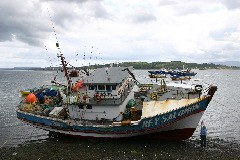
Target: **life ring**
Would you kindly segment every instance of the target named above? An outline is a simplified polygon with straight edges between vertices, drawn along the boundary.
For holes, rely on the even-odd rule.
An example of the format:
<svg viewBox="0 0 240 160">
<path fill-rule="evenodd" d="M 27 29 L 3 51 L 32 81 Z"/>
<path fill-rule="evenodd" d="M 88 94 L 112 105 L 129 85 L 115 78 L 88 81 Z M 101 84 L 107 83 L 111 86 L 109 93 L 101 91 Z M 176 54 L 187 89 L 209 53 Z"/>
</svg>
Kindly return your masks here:
<svg viewBox="0 0 240 160">
<path fill-rule="evenodd" d="M 158 98 L 158 96 L 156 92 L 154 92 L 150 94 L 151 99 L 153 100 L 157 100 Z"/>
<path fill-rule="evenodd" d="M 195 91 L 199 93 L 202 92 L 203 88 L 202 85 L 196 85 L 195 87 Z"/>
<path fill-rule="evenodd" d="M 96 94 L 95 93 L 94 98 L 97 102 L 99 102 L 103 99 L 102 98 L 100 94 Z"/>
</svg>

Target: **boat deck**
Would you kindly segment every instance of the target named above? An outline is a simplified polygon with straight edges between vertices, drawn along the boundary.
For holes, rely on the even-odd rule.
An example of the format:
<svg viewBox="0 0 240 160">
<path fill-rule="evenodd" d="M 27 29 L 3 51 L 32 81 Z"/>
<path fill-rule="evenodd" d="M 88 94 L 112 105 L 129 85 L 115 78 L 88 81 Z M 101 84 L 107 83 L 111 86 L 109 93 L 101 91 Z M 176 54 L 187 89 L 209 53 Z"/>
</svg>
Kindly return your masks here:
<svg viewBox="0 0 240 160">
<path fill-rule="evenodd" d="M 158 115 L 163 114 L 167 112 L 181 108 L 187 106 L 191 104 L 196 103 L 206 97 L 202 96 L 201 98 L 186 99 L 176 100 L 171 100 L 157 101 L 143 102 L 142 115 L 141 119 L 142 118 L 152 117 L 158 114 Z"/>
</svg>

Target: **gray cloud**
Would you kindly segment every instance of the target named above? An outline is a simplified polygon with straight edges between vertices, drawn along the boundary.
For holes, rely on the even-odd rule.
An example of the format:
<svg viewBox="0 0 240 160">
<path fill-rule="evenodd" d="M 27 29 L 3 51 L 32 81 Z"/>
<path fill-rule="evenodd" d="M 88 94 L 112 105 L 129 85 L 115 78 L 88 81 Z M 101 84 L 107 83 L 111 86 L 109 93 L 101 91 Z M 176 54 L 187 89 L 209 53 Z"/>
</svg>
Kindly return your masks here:
<svg viewBox="0 0 240 160">
<path fill-rule="evenodd" d="M 150 13 L 141 11 L 142 12 L 139 12 L 132 16 L 132 21 L 135 23 L 144 23 L 148 22 L 155 21 L 157 20 L 156 16 Z"/>
<path fill-rule="evenodd" d="M 178 3 L 173 0 L 161 0 L 159 3 L 160 7 L 161 6 L 167 5 L 165 6 L 170 5 L 174 5 Z"/>
<path fill-rule="evenodd" d="M 239 9 L 240 7 L 240 1 L 238 0 L 211 0 L 213 1 L 205 0 L 200 1 L 192 0 L 183 0 L 180 2 L 176 0 L 161 0 L 159 3 L 160 6 L 168 6 L 174 8 L 174 9 L 176 13 L 181 15 L 196 14 L 200 13 L 209 12 L 208 7 L 212 5 L 213 7 L 216 6 L 216 8 L 220 4 L 224 6 L 228 9 L 230 10 L 235 9 Z"/>
<path fill-rule="evenodd" d="M 91 8 L 94 13 L 94 16 L 97 18 L 109 18 L 109 14 L 102 4 L 98 2 L 94 2 L 96 3 L 93 3 L 92 8 Z"/>
<path fill-rule="evenodd" d="M 62 2 L 75 3 L 81 3 L 89 1 L 92 1 L 90 0 L 40 0 L 43 2 L 47 2 L 45 1 L 52 2 Z"/>
<path fill-rule="evenodd" d="M 68 25 L 72 25 L 72 22 L 76 19 L 81 18 L 74 12 L 73 11 L 74 5 L 72 4 L 68 4 L 68 5 L 64 3 L 58 3 L 58 5 L 52 4 L 51 5 L 51 10 L 54 10 L 51 12 L 50 10 L 50 16 L 52 17 L 51 21 L 52 19 L 55 23 L 55 24 L 59 25 L 63 27 L 67 27 Z M 66 7 L 67 6 L 69 7 Z"/>
<path fill-rule="evenodd" d="M 232 33 L 237 32 L 237 28 L 232 26 L 228 26 L 228 27 L 218 30 L 213 30 L 215 31 L 210 32 L 209 36 L 215 40 L 219 41 L 226 40 L 226 38 L 230 36 Z"/>
<path fill-rule="evenodd" d="M 66 28 L 70 25 L 74 25 L 76 23 L 75 22 L 79 24 L 80 23 L 84 24 L 92 18 L 108 18 L 110 17 L 107 11 L 101 2 L 103 0 L 86 0 L 78 1 L 72 0 L 70 4 L 68 0 L 62 0 L 56 4 L 56 1 L 50 1 L 49 5 L 50 4 L 52 12 L 49 13 L 52 14 L 52 19 L 56 24 Z"/>
<path fill-rule="evenodd" d="M 240 8 L 240 1 L 238 0 L 222 0 L 222 3 L 229 9 L 235 9 Z"/>
<path fill-rule="evenodd" d="M 238 55 L 240 51 L 240 45 L 235 43 L 228 43 L 224 45 L 223 50 L 226 50 L 231 52 L 236 51 L 238 51 Z"/>
<path fill-rule="evenodd" d="M 200 7 L 196 5 L 182 6 L 180 5 L 175 8 L 178 12 L 181 16 L 182 15 L 195 14 L 203 12 L 203 9 Z"/>
<path fill-rule="evenodd" d="M 56 1 L 52 0 L 46 1 L 39 0 L 33 1 L 27 1 L 27 2 L 19 0 L 15 1 L 1 0 L 0 3 L 0 42 L 11 41 L 15 39 L 34 46 L 43 46 L 44 39 L 48 38 L 49 34 L 53 32 L 53 26 L 55 27 L 55 31 L 58 26 L 62 27 L 66 27 L 74 24 L 74 21 L 80 21 L 86 19 L 88 19 L 88 15 L 84 15 L 84 13 L 78 13 L 74 12 L 75 8 L 81 9 L 82 5 L 88 2 L 93 4 L 91 9 L 92 15 L 98 18 L 105 18 L 108 16 L 106 10 L 102 5 L 98 5 L 100 1 L 94 0 L 93 1 L 87 0 L 66 0 Z M 46 13 L 46 8 L 49 12 L 51 17 Z M 48 2 L 49 8 L 47 9 L 47 4 L 42 2 Z M 54 24 L 52 25 L 50 20 L 53 20 Z"/>
<path fill-rule="evenodd" d="M 41 21 L 42 18 L 41 11 L 42 13 L 41 6 L 38 2 L 24 2 L 20 1 L 17 3 L 11 3 L 8 1 L 0 1 L 0 20 L 1 18 L 0 25 L 0 41 L 11 41 L 16 38 L 16 39 L 24 42 L 31 45 L 39 46 L 42 44 L 41 43 L 40 39 L 44 39 L 46 35 L 46 33 L 50 31 L 51 28 L 47 27 L 49 26 L 44 23 L 47 21 Z"/>
<path fill-rule="evenodd" d="M 193 14 L 200 13 L 204 11 L 203 8 L 207 6 L 205 5 L 201 5 L 205 2 L 201 2 L 193 0 L 192 1 L 190 0 L 184 0 L 180 2 L 175 0 L 170 0 L 164 1 L 166 0 L 161 0 L 159 4 L 161 6 L 168 6 L 173 7 L 175 12 L 181 15 Z"/>
<path fill-rule="evenodd" d="M 43 2 L 54 2 L 59 3 L 60 2 L 73 3 L 80 3 L 91 2 L 95 2 L 93 1 L 100 2 L 104 0 L 40 0 Z"/>
</svg>

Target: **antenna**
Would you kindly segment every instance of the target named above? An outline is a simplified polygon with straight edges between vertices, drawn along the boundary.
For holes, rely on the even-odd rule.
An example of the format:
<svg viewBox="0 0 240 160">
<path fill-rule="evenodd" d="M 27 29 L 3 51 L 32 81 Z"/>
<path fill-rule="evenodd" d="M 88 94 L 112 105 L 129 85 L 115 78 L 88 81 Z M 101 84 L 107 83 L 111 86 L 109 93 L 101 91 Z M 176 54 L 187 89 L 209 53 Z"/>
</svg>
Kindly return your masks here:
<svg viewBox="0 0 240 160">
<path fill-rule="evenodd" d="M 62 64 L 61 64 L 63 68 L 63 70 L 65 74 L 65 76 L 67 80 L 68 85 L 67 90 L 68 90 L 67 92 L 68 96 L 71 92 L 71 81 L 68 70 L 67 66 L 68 64 L 65 60 L 65 58 L 62 53 L 60 47 L 59 43 L 55 29 L 53 21 L 48 8 L 47 6 L 47 10 L 51 23 L 52 23 L 52 27 L 55 35 L 56 41 L 56 46 L 58 50 L 59 54 L 59 56 L 57 53 L 57 57 L 60 58 Z"/>
</svg>

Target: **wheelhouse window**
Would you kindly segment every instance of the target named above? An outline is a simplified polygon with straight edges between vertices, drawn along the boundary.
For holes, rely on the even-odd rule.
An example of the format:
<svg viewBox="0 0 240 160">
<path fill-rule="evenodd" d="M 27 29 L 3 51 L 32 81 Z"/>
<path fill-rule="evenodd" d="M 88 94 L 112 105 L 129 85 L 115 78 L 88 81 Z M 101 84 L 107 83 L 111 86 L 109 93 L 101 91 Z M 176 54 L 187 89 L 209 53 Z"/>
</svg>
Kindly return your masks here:
<svg viewBox="0 0 240 160">
<path fill-rule="evenodd" d="M 85 107 L 88 109 L 92 109 L 92 105 L 89 104 Z"/>
<path fill-rule="evenodd" d="M 112 89 L 111 85 L 106 85 L 106 89 L 107 91 L 111 91 Z"/>
<path fill-rule="evenodd" d="M 105 85 L 98 85 L 98 90 L 106 90 L 105 87 Z"/>
<path fill-rule="evenodd" d="M 112 90 L 116 90 L 116 85 L 112 85 Z"/>
<path fill-rule="evenodd" d="M 92 85 L 90 85 L 88 86 L 89 90 L 94 90 L 96 88 Z"/>
<path fill-rule="evenodd" d="M 78 105 L 79 109 L 84 109 L 84 104 L 80 103 Z"/>
</svg>

